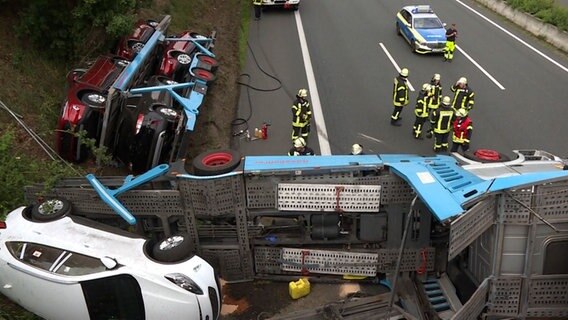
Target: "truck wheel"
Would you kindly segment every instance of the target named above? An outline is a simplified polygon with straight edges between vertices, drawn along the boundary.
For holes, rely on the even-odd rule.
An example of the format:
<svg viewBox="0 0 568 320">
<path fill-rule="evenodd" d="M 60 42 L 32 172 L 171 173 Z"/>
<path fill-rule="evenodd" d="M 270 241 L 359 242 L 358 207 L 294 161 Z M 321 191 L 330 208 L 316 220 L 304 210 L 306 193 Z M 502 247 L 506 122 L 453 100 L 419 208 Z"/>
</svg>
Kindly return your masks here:
<svg viewBox="0 0 568 320">
<path fill-rule="evenodd" d="M 205 152 L 194 158 L 192 163 L 195 175 L 204 176 L 210 176 L 222 174 L 230 172 L 236 168 L 240 163 L 241 157 L 238 152 L 230 149 L 225 149 L 217 151 Z"/>
<path fill-rule="evenodd" d="M 71 211 L 71 204 L 68 200 L 60 198 L 62 199 L 51 199 L 47 200 L 40 204 L 36 204 L 32 206 L 32 220 L 45 222 L 50 221 L 56 220 L 70 213 Z"/>
<path fill-rule="evenodd" d="M 510 158 L 506 155 L 494 150 L 488 149 L 479 149 L 472 152 L 468 152 L 470 151 L 464 153 L 464 157 L 468 158 L 468 159 L 483 163 L 503 162 L 510 161 Z"/>
<path fill-rule="evenodd" d="M 178 234 L 166 238 L 161 240 L 154 245 L 152 252 L 154 259 L 161 262 L 175 262 L 180 261 L 189 257 L 191 253 L 191 246 L 189 238 L 186 234 Z"/>
<path fill-rule="evenodd" d="M 219 65 L 219 64 L 218 60 L 214 58 L 207 55 L 201 54 L 202 55 L 198 55 L 198 61 L 203 63 L 206 64 L 210 65 L 211 71 L 214 72 L 216 71 Z"/>
<path fill-rule="evenodd" d="M 213 73 L 205 69 L 201 68 L 193 68 L 191 71 L 193 75 L 196 79 L 201 80 L 207 83 L 214 81 L 216 77 Z"/>
</svg>

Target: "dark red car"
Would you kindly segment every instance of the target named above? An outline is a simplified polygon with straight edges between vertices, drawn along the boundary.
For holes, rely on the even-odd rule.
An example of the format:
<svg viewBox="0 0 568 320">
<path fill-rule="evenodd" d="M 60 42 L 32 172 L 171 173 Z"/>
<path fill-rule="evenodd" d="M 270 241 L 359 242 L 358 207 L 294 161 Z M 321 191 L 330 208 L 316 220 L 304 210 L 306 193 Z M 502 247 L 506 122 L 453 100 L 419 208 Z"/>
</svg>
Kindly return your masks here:
<svg viewBox="0 0 568 320">
<path fill-rule="evenodd" d="M 213 47 L 214 39 L 189 31 L 185 31 L 177 35 L 170 36 L 166 43 L 161 63 L 158 70 L 157 74 L 164 76 L 179 82 L 184 82 L 188 81 L 189 67 L 196 64 L 191 62 L 194 58 L 198 58 L 200 63 L 205 67 L 195 71 L 209 81 L 214 80 L 214 72 L 218 66 L 218 61 L 214 58 L 206 54 L 200 54 L 202 50 L 195 42 L 199 43 L 204 49 L 208 50 Z"/>
<path fill-rule="evenodd" d="M 57 124 L 56 137 L 56 148 L 59 154 L 68 161 L 79 162 L 86 158 L 88 151 L 75 134 L 84 129 L 87 138 L 99 139 L 107 97 L 108 90 L 124 69 L 130 63 L 121 57 L 108 55 L 98 56 L 96 61 L 86 69 L 75 69 L 67 75 L 68 86 L 67 95 L 62 108 L 62 112 Z"/>
<path fill-rule="evenodd" d="M 120 38 L 115 48 L 114 53 L 119 56 L 127 60 L 132 61 L 138 52 L 140 52 L 146 43 L 154 33 L 155 29 L 158 25 L 158 22 L 151 20 L 141 20 L 143 19 L 137 21 L 133 31 L 131 34 Z"/>
</svg>

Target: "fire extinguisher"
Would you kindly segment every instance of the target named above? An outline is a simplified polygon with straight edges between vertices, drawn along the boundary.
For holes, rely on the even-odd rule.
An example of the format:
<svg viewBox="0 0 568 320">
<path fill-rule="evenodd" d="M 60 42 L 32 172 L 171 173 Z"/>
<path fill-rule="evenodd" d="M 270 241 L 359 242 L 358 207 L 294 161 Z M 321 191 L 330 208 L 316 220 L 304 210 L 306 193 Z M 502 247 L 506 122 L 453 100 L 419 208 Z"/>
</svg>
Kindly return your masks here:
<svg viewBox="0 0 568 320">
<path fill-rule="evenodd" d="M 261 138 L 265 140 L 268 138 L 268 125 L 265 121 L 262 125 L 261 130 Z"/>
</svg>

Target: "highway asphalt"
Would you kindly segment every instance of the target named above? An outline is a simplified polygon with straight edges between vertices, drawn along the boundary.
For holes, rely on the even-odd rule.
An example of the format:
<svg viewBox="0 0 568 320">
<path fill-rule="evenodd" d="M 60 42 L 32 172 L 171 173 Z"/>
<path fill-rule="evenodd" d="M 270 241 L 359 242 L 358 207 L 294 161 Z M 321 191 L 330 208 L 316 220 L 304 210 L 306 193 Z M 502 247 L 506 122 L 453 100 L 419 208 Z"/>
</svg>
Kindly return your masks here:
<svg viewBox="0 0 568 320">
<path fill-rule="evenodd" d="M 410 69 L 410 82 L 416 90 L 435 73 L 441 73 L 445 94 L 451 95 L 449 88 L 458 78 L 465 76 L 475 93 L 475 106 L 471 113 L 474 124 L 472 149 L 487 148 L 507 153 L 514 149 L 543 149 L 561 156 L 568 156 L 563 136 L 568 106 L 568 59 L 566 55 L 532 36 L 473 1 L 447 0 L 422 1 L 421 4 L 430 4 L 444 23 L 457 23 L 459 34 L 455 58 L 452 63 L 444 62 L 441 55 L 421 55 L 412 53 L 409 46 L 395 31 L 395 14 L 402 6 L 416 3 L 408 1 L 372 1 L 313 0 L 303 1 L 299 12 L 272 10 L 264 11 L 261 21 L 251 21 L 249 40 L 250 49 L 244 72 L 251 76 L 250 84 L 262 89 L 279 89 L 264 92 L 242 88 L 239 103 L 239 117 L 247 119 L 251 132 L 265 122 L 271 123 L 267 140 L 248 141 L 244 136 L 235 138 L 235 147 L 245 155 L 267 155 L 286 154 L 291 145 L 291 105 L 298 88 L 310 89 L 310 99 L 316 109 L 321 106 L 321 117 L 315 119 L 309 145 L 321 154 L 347 154 L 354 142 L 363 144 L 367 153 L 407 153 L 432 154 L 433 140 L 414 140 L 411 134 L 414 117 L 413 112 L 417 91 L 410 93 L 411 102 L 403 111 L 403 125 L 397 128 L 390 125 L 392 81 L 397 72 L 393 63 Z M 305 36 L 305 47 L 300 45 Z M 279 82 L 263 73 L 277 78 Z"/>
</svg>

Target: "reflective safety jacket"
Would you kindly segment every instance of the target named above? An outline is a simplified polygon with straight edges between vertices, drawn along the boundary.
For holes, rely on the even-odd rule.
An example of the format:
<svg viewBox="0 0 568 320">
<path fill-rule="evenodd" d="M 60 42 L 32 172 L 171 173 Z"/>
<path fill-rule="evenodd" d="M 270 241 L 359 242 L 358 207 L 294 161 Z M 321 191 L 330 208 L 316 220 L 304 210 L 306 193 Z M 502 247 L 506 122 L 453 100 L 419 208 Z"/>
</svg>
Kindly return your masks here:
<svg viewBox="0 0 568 320">
<path fill-rule="evenodd" d="M 449 133 L 452 127 L 452 120 L 454 115 L 454 111 L 450 107 L 445 105 L 441 105 L 438 109 L 433 110 L 432 115 L 432 119 L 433 129 L 434 133 L 442 134 Z"/>
<path fill-rule="evenodd" d="M 311 119 L 312 113 L 310 103 L 305 99 L 297 98 L 294 103 L 292 107 L 292 125 L 295 127 L 304 127 L 308 125 Z"/>
<path fill-rule="evenodd" d="M 429 115 L 428 103 L 429 97 L 429 91 L 423 91 L 421 90 L 418 94 L 418 95 L 415 108 L 415 113 L 416 117 L 423 118 L 427 118 Z"/>
<path fill-rule="evenodd" d="M 442 97 L 442 86 L 440 82 L 435 83 L 437 82 L 435 80 L 431 80 L 430 85 L 431 83 L 431 88 L 428 106 L 431 109 L 437 109 L 440 105 Z"/>
<path fill-rule="evenodd" d="M 452 92 L 454 92 L 454 98 L 452 103 L 452 107 L 456 110 L 463 108 L 469 111 L 473 108 L 474 102 L 474 93 L 469 86 L 466 85 L 463 89 L 455 85 L 451 87 Z"/>
<path fill-rule="evenodd" d="M 393 102 L 394 106 L 404 106 L 408 104 L 409 102 L 408 89 L 408 85 L 406 79 L 400 76 L 399 76 L 394 79 L 393 96 Z"/>
<path fill-rule="evenodd" d="M 461 143 L 461 144 L 465 143 L 469 144 L 472 133 L 473 126 L 470 117 L 466 116 L 467 117 L 459 117 L 454 120 L 453 127 L 453 132 L 452 141 L 455 143 Z"/>
</svg>

